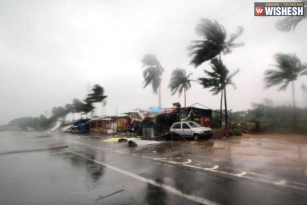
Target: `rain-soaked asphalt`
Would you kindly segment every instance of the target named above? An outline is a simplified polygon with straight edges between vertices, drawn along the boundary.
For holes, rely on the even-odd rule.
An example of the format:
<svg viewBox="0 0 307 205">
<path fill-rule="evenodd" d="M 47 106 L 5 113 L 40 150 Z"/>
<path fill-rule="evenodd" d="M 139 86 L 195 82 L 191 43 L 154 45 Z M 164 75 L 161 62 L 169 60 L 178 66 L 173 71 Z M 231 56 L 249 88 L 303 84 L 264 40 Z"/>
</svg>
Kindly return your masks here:
<svg viewBox="0 0 307 205">
<path fill-rule="evenodd" d="M 196 204 L 258 204 L 307 204 L 307 136 L 285 136 L 281 138 L 275 135 L 262 137 L 248 136 L 214 140 L 190 141 L 177 141 L 139 147 L 128 147 L 126 143 L 103 141 L 107 138 L 91 138 L 87 136 L 16 132 L 0 132 L 0 205 L 20 204 L 24 205 L 59 204 L 96 204 L 119 205 L 137 204 L 141 205 Z"/>
</svg>

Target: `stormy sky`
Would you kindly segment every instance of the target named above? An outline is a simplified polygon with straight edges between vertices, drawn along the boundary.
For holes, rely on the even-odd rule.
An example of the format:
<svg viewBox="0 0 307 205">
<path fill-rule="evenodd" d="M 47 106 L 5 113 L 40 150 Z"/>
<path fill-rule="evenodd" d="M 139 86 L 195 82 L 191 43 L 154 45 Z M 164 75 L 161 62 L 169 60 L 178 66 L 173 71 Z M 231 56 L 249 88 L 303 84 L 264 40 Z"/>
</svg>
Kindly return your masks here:
<svg viewBox="0 0 307 205">
<path fill-rule="evenodd" d="M 147 109 L 158 104 L 158 96 L 153 93 L 151 87 L 143 88 L 142 64 L 141 60 L 144 54 L 155 54 L 165 70 L 162 82 L 162 107 L 171 107 L 173 102 L 183 102 L 183 96 L 171 95 L 168 85 L 172 70 L 176 68 L 185 68 L 188 73 L 193 73 L 192 78 L 196 79 L 203 76 L 203 69 L 210 69 L 209 63 L 204 63 L 196 69 L 191 66 L 187 48 L 193 40 L 201 39 L 195 32 L 196 25 L 202 17 L 215 19 L 226 28 L 228 35 L 236 31 L 238 26 L 244 26 L 244 32 L 236 42 L 244 42 L 246 46 L 234 49 L 232 53 L 221 57 L 231 73 L 240 67 L 240 72 L 233 78 L 237 88 L 228 87 L 228 107 L 233 110 L 242 110 L 250 108 L 252 102 L 261 102 L 265 98 L 272 99 L 275 104 L 291 104 L 291 91 L 290 87 L 284 92 L 278 92 L 276 87 L 264 91 L 264 71 L 274 64 L 274 54 L 278 52 L 296 54 L 303 62 L 307 62 L 306 49 L 306 31 L 307 21 L 301 22 L 294 32 L 284 33 L 275 29 L 275 23 L 281 17 L 254 17 L 254 1 L 246 0 L 221 0 L 217 1 L 197 0 L 190 1 L 184 0 L 113 0 L 76 0 L 72 1 L 64 0 L 0 0 L 0 99 L 0 124 L 4 124 L 17 117 L 38 116 L 47 112 L 49 118 L 52 107 L 63 106 L 67 103 L 72 103 L 73 98 L 84 100 L 91 86 L 98 84 L 103 86 L 108 97 L 106 106 L 97 105 L 96 115 L 105 114 L 109 115 L 122 113 L 137 108 Z M 214 96 L 195 82 L 187 93 L 187 106 L 197 102 L 213 109 L 218 109 L 220 96 Z M 307 77 L 296 82 L 296 101 L 301 108 L 304 104 L 300 87 L 302 82 L 307 83 Z"/>
</svg>

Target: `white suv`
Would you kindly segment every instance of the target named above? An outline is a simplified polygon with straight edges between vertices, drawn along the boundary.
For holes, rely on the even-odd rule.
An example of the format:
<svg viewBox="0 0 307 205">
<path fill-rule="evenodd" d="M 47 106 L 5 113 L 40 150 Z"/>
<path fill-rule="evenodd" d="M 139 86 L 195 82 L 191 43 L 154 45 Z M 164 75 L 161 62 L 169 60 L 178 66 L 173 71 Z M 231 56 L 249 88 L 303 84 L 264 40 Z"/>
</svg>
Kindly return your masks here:
<svg viewBox="0 0 307 205">
<path fill-rule="evenodd" d="M 198 140 L 201 137 L 208 137 L 208 138 L 212 137 L 212 132 L 211 128 L 201 126 L 201 125 L 193 121 L 188 121 L 184 122 L 177 122 L 173 124 L 170 130 L 170 132 L 172 132 L 180 135 L 184 137 L 193 137 L 194 140 Z"/>
</svg>

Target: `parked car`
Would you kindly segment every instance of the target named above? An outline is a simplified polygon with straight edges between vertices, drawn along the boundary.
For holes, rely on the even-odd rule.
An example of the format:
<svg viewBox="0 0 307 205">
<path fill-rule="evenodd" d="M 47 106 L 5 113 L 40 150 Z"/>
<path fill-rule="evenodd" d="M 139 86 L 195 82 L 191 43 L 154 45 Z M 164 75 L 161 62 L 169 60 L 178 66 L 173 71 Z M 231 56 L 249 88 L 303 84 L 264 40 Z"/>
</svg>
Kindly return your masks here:
<svg viewBox="0 0 307 205">
<path fill-rule="evenodd" d="M 184 122 L 177 122 L 173 124 L 170 130 L 170 132 L 172 132 L 180 135 L 187 138 L 191 137 L 195 140 L 197 140 L 201 137 L 211 138 L 212 136 L 212 129 L 207 127 L 205 127 L 193 121 L 188 121 Z"/>
</svg>

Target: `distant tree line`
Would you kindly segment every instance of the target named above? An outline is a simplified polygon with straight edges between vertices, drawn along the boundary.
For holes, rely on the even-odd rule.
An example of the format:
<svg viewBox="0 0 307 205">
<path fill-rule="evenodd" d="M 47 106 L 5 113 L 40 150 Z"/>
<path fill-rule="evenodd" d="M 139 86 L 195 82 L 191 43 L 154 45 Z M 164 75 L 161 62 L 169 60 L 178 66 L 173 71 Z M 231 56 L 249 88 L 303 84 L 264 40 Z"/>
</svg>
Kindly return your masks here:
<svg viewBox="0 0 307 205">
<path fill-rule="evenodd" d="M 70 105 L 69 103 L 64 106 L 54 107 L 52 109 L 52 114 L 49 118 L 42 114 L 38 117 L 25 117 L 17 118 L 9 122 L 8 126 L 23 130 L 27 130 L 29 127 L 38 130 L 45 130 L 55 125 L 58 120 L 65 121 L 66 117 L 69 113 L 78 113 L 87 115 L 89 112 L 93 112 L 95 107 L 94 108 L 94 103 L 102 102 L 108 97 L 104 93 L 104 88 L 97 84 L 92 88 L 92 92 L 88 94 L 86 98 L 82 101 L 78 99 L 73 99 L 73 101 Z"/>
<path fill-rule="evenodd" d="M 230 111 L 229 115 L 230 119 L 232 125 L 235 126 L 243 122 L 254 122 L 258 121 L 260 123 L 260 127 L 273 127 L 277 126 L 282 127 L 293 126 L 293 105 L 274 105 L 273 101 L 268 99 L 264 99 L 262 103 L 252 103 L 252 109 L 241 111 Z M 307 108 L 295 108 L 294 112 L 297 117 L 297 127 L 307 128 Z"/>
</svg>

